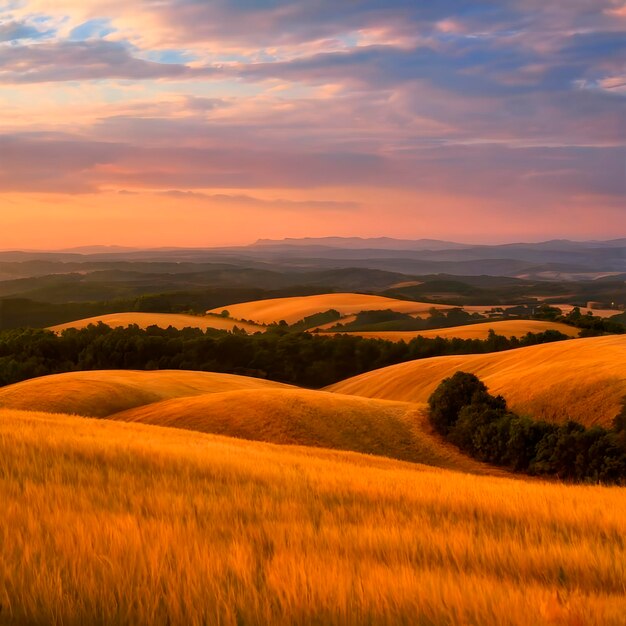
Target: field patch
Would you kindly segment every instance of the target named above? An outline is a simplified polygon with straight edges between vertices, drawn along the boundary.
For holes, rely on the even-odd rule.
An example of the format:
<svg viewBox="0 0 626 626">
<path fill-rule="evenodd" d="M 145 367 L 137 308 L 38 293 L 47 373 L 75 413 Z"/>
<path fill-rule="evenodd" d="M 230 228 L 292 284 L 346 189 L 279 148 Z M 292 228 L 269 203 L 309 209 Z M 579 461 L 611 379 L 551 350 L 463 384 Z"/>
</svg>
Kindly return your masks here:
<svg viewBox="0 0 626 626">
<path fill-rule="evenodd" d="M 459 326 L 437 329 L 413 331 L 380 331 L 374 332 L 362 331 L 332 331 L 373 339 L 379 339 L 397 342 L 402 341 L 408 342 L 418 336 L 428 338 L 441 337 L 445 339 L 476 339 L 483 340 L 487 338 L 491 329 L 497 334 L 508 338 L 513 337 L 521 338 L 528 333 L 540 333 L 552 330 L 560 332 L 570 337 L 577 337 L 581 330 L 562 323 L 533 320 L 503 320 L 496 321 L 475 323 Z"/>
<path fill-rule="evenodd" d="M 156 313 L 141 313 L 129 312 L 103 315 L 74 321 L 50 327 L 52 331 L 57 333 L 70 328 L 81 329 L 93 324 L 103 323 L 113 328 L 136 325 L 144 329 L 150 326 L 157 326 L 163 328 L 173 327 L 181 330 L 187 327 L 205 329 L 214 329 L 232 331 L 235 326 L 250 333 L 266 331 L 264 327 L 248 323 L 225 318 L 218 315 L 209 315 L 201 316 L 178 314 Z"/>
</svg>

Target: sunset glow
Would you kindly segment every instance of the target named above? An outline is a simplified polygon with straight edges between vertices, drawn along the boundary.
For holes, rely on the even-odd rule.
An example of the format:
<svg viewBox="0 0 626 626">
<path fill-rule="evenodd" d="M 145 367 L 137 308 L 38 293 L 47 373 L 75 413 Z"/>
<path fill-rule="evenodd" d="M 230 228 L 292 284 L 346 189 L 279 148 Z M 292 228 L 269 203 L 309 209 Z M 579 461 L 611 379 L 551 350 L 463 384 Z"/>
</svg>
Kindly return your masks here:
<svg viewBox="0 0 626 626">
<path fill-rule="evenodd" d="M 356 2 L 268 0 L 178 0 L 131 2 L 116 0 L 8 0 L 0 5 L 0 248 L 55 248 L 87 244 L 210 246 L 249 243 L 260 237 L 351 236 L 431 237 L 472 242 L 531 241 L 560 237 L 593 239 L 626 236 L 625 191 L 626 6 L 622 0 L 536 0 L 470 1 L 361 0 Z"/>
</svg>

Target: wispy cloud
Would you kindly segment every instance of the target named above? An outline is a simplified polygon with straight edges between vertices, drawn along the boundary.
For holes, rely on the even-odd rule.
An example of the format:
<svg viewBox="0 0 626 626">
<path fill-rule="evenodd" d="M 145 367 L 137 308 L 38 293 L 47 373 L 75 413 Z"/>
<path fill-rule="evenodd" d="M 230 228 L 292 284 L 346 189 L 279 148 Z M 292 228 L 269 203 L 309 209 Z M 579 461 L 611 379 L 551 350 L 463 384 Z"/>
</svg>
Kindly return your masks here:
<svg viewBox="0 0 626 626">
<path fill-rule="evenodd" d="M 25 21 L 20 21 L 11 20 L 7 21 L 0 21 L 0 43 L 5 42 L 16 42 L 22 40 L 35 40 L 44 39 L 52 36 L 53 32 L 49 30 L 39 28 Z"/>
<path fill-rule="evenodd" d="M 239 206 L 243 205 L 262 208 L 282 209 L 291 211 L 296 210 L 337 211 L 351 211 L 359 208 L 360 204 L 352 201 L 314 200 L 291 200 L 279 198 L 275 199 L 265 199 L 243 194 L 213 194 L 198 192 L 174 190 L 157 192 L 159 195 L 177 200 L 190 200 L 206 202 L 213 204 L 232 206 Z"/>
<path fill-rule="evenodd" d="M 118 79 L 139 80 L 199 78 L 215 72 L 210 68 L 191 68 L 184 64 L 168 63 L 160 63 L 144 60 L 133 55 L 129 46 L 120 42 L 99 40 L 65 41 L 6 47 L 0 48 L 0 82 L 9 83 L 30 83 Z"/>
</svg>

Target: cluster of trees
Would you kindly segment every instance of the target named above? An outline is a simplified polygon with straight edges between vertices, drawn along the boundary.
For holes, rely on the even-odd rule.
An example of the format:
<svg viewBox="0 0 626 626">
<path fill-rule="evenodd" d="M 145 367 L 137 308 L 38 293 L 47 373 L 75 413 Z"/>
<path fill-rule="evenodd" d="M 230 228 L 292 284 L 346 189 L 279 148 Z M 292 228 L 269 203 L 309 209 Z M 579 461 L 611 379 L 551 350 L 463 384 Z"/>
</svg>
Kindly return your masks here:
<svg viewBox="0 0 626 626">
<path fill-rule="evenodd" d="M 103 369 L 182 369 L 223 372 L 261 377 L 313 388 L 321 387 L 370 370 L 414 359 L 453 354 L 483 353 L 566 339 L 566 335 L 553 331 L 527 335 L 521 339 L 499 336 L 492 332 L 486 340 L 428 338 L 418 337 L 406 344 L 344 335 L 315 335 L 310 333 L 292 332 L 280 325 L 269 328 L 267 332 L 248 335 L 243 331 L 232 333 L 215 330 L 161 328 L 153 326 L 144 331 L 137 326 L 111 328 L 101 323 L 82 329 L 69 329 L 58 335 L 46 330 L 26 329 L 0 332 L 0 386 L 29 378 L 68 371 Z"/>
<path fill-rule="evenodd" d="M 289 326 L 291 331 L 302 331 L 318 327 L 337 320 L 341 318 L 341 314 L 335 309 L 331 309 L 324 312 L 317 313 L 307 316 L 295 323 Z"/>
<path fill-rule="evenodd" d="M 626 324 L 623 323 L 618 315 L 613 318 L 602 318 L 588 313 L 583 315 L 577 306 L 567 315 L 562 317 L 562 322 L 569 324 L 581 329 L 581 337 L 590 336 L 595 336 L 607 333 L 614 334 L 622 334 L 626 333 Z"/>
<path fill-rule="evenodd" d="M 612 318 L 604 318 L 594 315 L 590 312 L 582 314 L 579 307 L 575 307 L 566 315 L 563 314 L 561 309 L 544 304 L 534 311 L 533 317 L 536 319 L 561 322 L 582 329 L 580 335 L 582 337 L 596 336 L 608 333 L 611 334 L 622 334 L 626 333 L 626 324 L 621 321 L 624 318 L 618 314 Z"/>
<path fill-rule="evenodd" d="M 473 374 L 457 372 L 438 386 L 429 399 L 430 419 L 435 429 L 462 450 L 479 460 L 530 474 L 555 476 L 562 480 L 582 482 L 626 483 L 626 408 L 615 419 L 611 430 L 596 426 L 588 428 L 572 420 L 559 425 L 517 415 L 509 410 L 503 397 L 489 394 L 485 385 Z"/>
</svg>

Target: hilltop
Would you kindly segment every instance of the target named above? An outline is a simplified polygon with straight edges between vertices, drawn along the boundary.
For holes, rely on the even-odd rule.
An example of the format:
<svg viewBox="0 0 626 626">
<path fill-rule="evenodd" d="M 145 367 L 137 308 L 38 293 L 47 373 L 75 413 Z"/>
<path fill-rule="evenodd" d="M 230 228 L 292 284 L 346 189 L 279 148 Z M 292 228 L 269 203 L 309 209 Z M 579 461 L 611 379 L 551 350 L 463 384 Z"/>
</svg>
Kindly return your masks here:
<svg viewBox="0 0 626 626">
<path fill-rule="evenodd" d="M 122 411 L 167 399 L 233 390 L 275 388 L 290 388 L 280 383 L 254 378 L 220 373 L 173 370 L 145 371 L 121 370 L 65 372 L 63 373 L 35 378 L 0 388 L 0 408 L 72 414 L 84 416 L 103 417 Z"/>
<path fill-rule="evenodd" d="M 372 371 L 332 385 L 327 389 L 335 392 L 382 399 L 424 403 L 440 381 L 460 370 L 473 373 L 480 377 L 494 394 L 502 394 L 515 412 L 533 417 L 559 421 L 571 418 L 586 425 L 600 424 L 608 426 L 621 409 L 626 395 L 626 335 L 614 335 L 564 341 L 487 354 L 437 357 L 412 361 Z"/>
<path fill-rule="evenodd" d="M 301 445 L 358 452 L 474 473 L 492 473 L 496 470 L 474 462 L 434 434 L 427 419 L 425 407 L 406 403 L 367 399 L 313 390 L 277 388 L 248 389 L 179 398 L 153 403 L 109 416 L 110 419 L 179 428 L 278 444 Z"/>
<path fill-rule="evenodd" d="M 227 310 L 230 317 L 239 320 L 250 320 L 257 324 L 267 324 L 276 323 L 283 320 L 290 324 L 297 322 L 310 315 L 335 309 L 341 316 L 351 315 L 366 310 L 390 310 L 415 315 L 426 315 L 433 307 L 444 311 L 455 307 L 448 305 L 439 305 L 431 303 L 402 300 L 380 296 L 355 293 L 326 293 L 310 296 L 281 298 L 240 303 L 212 309 L 206 313 L 218 315 Z"/>
</svg>

